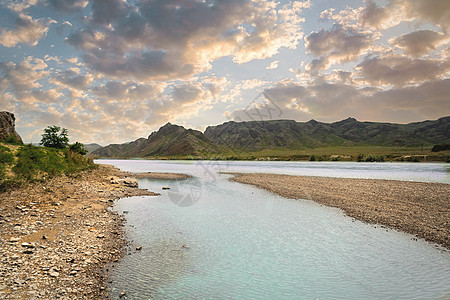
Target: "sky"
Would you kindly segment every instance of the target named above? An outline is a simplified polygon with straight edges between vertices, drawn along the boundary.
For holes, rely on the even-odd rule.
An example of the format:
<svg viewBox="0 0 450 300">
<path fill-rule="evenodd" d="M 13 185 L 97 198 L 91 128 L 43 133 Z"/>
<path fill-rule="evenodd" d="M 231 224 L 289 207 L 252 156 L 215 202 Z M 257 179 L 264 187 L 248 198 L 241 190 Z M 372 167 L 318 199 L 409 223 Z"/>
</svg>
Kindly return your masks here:
<svg viewBox="0 0 450 300">
<path fill-rule="evenodd" d="M 0 0 L 0 111 L 12 111 L 16 117 L 16 129 L 26 143 L 38 143 L 44 128 L 51 125 L 67 128 L 71 142 L 96 143 L 103 145 L 128 142 L 149 134 L 168 122 L 203 131 L 208 126 L 230 121 L 291 119 L 302 122 L 312 119 L 323 122 L 334 122 L 350 117 L 363 121 L 405 123 L 436 119 L 450 115 L 450 1 L 446 0 L 341 0 L 277 1 L 243 0 Z"/>
</svg>

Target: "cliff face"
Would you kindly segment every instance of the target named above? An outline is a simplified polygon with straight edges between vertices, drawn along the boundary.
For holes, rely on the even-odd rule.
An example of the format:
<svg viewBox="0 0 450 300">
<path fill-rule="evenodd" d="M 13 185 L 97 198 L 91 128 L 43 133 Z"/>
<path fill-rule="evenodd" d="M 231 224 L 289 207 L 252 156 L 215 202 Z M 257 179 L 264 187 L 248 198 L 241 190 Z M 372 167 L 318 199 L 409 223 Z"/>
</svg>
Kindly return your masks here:
<svg viewBox="0 0 450 300">
<path fill-rule="evenodd" d="M 4 140 L 11 136 L 15 137 L 16 138 L 21 142 L 22 142 L 22 140 L 20 136 L 15 130 L 15 119 L 14 114 L 4 111 L 0 113 L 0 140 Z"/>
</svg>

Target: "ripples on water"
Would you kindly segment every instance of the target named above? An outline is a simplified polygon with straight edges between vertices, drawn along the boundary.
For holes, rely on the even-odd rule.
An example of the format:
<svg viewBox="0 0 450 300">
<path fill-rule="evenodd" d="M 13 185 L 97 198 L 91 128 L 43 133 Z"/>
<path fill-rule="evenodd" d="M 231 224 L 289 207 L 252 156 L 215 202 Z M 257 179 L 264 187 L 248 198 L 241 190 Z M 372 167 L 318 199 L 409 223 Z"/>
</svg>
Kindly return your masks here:
<svg viewBox="0 0 450 300">
<path fill-rule="evenodd" d="M 325 207 L 311 201 L 286 199 L 253 187 L 228 181 L 226 175 L 216 176 L 213 180 L 199 165 L 168 162 L 127 161 L 116 163 L 123 169 L 129 171 L 173 171 L 195 174 L 200 182 L 201 196 L 193 205 L 181 207 L 175 204 L 168 191 L 161 191 L 161 185 L 176 186 L 175 181 L 142 179 L 139 186 L 163 193 L 158 197 L 133 197 L 118 201 L 114 209 L 119 212 L 130 211 L 126 215 L 130 239 L 136 244 L 144 246 L 141 251 L 133 251 L 123 259 L 112 276 L 112 296 L 116 298 L 121 291 L 126 290 L 128 299 L 447 299 L 450 295 L 450 255 L 421 240 L 413 241 L 410 235 L 355 221 L 345 215 L 338 209 Z M 179 194 L 191 193 L 188 181 L 178 181 Z M 235 169 L 248 167 L 235 165 Z"/>
</svg>

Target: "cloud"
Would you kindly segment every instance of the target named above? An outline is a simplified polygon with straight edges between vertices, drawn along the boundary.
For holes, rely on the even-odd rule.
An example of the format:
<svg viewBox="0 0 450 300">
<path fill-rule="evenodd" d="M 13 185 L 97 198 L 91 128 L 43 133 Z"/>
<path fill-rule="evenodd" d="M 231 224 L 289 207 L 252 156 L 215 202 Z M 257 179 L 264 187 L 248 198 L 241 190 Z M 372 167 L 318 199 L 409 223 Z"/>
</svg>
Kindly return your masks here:
<svg viewBox="0 0 450 300">
<path fill-rule="evenodd" d="M 23 43 L 32 46 L 36 46 L 41 38 L 47 34 L 48 30 L 48 25 L 52 23 L 56 23 L 56 21 L 49 19 L 45 20 L 41 19 L 37 20 L 30 16 L 20 13 L 19 14 L 15 21 L 15 29 L 11 30 L 6 29 L 2 29 L 0 36 L 0 44 L 6 47 L 13 47 L 20 43 Z"/>
<path fill-rule="evenodd" d="M 412 1 L 408 0 L 392 0 L 392 2 L 397 8 L 405 11 L 406 16 L 412 19 L 416 18 L 422 22 L 429 22 L 438 26 L 445 32 L 450 28 L 450 1 L 434 0 L 416 0 Z"/>
<path fill-rule="evenodd" d="M 356 66 L 362 81 L 374 85 L 389 85 L 400 86 L 414 84 L 418 84 L 422 82 L 436 79 L 447 73 L 450 67 L 450 63 L 448 61 L 417 59 L 412 59 L 404 56 L 396 55 L 385 55 L 387 56 L 375 57 L 371 57 L 367 58 L 362 62 Z"/>
<path fill-rule="evenodd" d="M 310 6 L 309 2 L 294 2 L 279 7 L 276 1 L 250 0 L 206 1 L 187 0 L 182 2 L 173 0 L 165 1 L 145 0 L 135 5 L 119 0 L 108 0 L 107 6 L 103 1 L 93 1 L 91 15 L 87 26 L 68 37 L 68 43 L 84 51 L 84 60 L 89 67 L 98 72 L 118 79 L 159 80 L 186 79 L 195 74 L 210 70 L 212 61 L 225 56 L 231 56 L 236 63 L 241 64 L 257 59 L 262 59 L 274 56 L 282 47 L 294 49 L 302 38 L 301 23 L 305 20 L 300 17 L 303 8 Z"/>
<path fill-rule="evenodd" d="M 272 62 L 271 63 L 268 67 L 265 68 L 271 70 L 276 69 L 278 68 L 279 60 L 277 60 Z"/>
<path fill-rule="evenodd" d="M 314 32 L 305 38 L 305 46 L 308 52 L 315 56 L 322 56 L 321 60 L 315 62 L 316 67 L 312 66 L 313 69 L 322 69 L 328 66 L 327 62 L 340 63 L 352 61 L 356 59 L 366 51 L 374 42 L 376 38 L 373 34 L 367 33 L 359 32 L 349 27 L 345 28 L 340 25 L 336 24 L 329 30 L 322 29 L 318 32 Z M 317 67 L 318 64 L 321 67 Z"/>
<path fill-rule="evenodd" d="M 88 2 L 87 0 L 48 0 L 49 5 L 59 11 L 66 12 L 64 13 L 69 13 L 73 12 L 80 11 L 87 6 Z"/>
<path fill-rule="evenodd" d="M 368 0 L 366 5 L 363 9 L 358 17 L 360 23 L 363 27 L 367 27 L 372 28 L 379 30 L 384 30 L 394 26 L 405 20 L 405 16 L 402 10 L 397 7 L 391 5 L 379 7 L 373 0 Z"/>
<path fill-rule="evenodd" d="M 69 87 L 80 90 L 84 90 L 87 89 L 94 79 L 92 75 L 80 75 L 77 71 L 73 70 L 68 69 L 68 70 L 58 72 L 58 73 L 54 75 L 51 81 L 53 83 L 67 87 Z"/>
<path fill-rule="evenodd" d="M 435 50 L 439 46 L 448 42 L 449 38 L 444 34 L 429 30 L 419 30 L 417 31 L 394 38 L 390 41 L 392 44 L 403 50 L 408 54 L 417 57 L 428 54 L 431 51 Z"/>
<path fill-rule="evenodd" d="M 308 86 L 292 83 L 287 85 L 281 84 L 265 90 L 271 101 L 261 102 L 256 106 L 235 110 L 232 115 L 240 120 L 256 120 L 262 115 L 268 116 L 268 112 L 272 113 L 271 119 L 292 119 L 300 121 L 307 121 L 311 119 L 326 122 L 332 122 L 352 116 L 359 120 L 407 122 L 421 121 L 425 119 L 435 119 L 450 114 L 450 109 L 448 105 L 450 92 L 450 79 L 444 79 L 427 82 L 420 85 L 394 88 L 388 90 L 372 89 L 368 93 L 367 88 L 358 88 L 352 85 L 337 83 L 330 84 L 324 81 L 320 81 Z"/>
</svg>

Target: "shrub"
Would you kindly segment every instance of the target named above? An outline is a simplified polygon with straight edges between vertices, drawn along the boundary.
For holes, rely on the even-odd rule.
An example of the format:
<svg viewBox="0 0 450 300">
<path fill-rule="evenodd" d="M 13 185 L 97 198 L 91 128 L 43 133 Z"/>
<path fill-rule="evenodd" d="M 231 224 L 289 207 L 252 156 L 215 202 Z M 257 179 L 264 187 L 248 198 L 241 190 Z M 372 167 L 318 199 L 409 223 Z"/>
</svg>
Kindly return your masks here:
<svg viewBox="0 0 450 300">
<path fill-rule="evenodd" d="M 87 154 L 87 150 L 85 149 L 83 144 L 78 142 L 76 142 L 76 143 L 69 146 L 69 150 L 73 152 L 77 153 L 81 155 L 85 155 Z"/>
<path fill-rule="evenodd" d="M 311 155 L 309 159 L 309 161 L 316 161 L 316 159 L 315 155 Z"/>
<path fill-rule="evenodd" d="M 11 135 L 7 137 L 3 142 L 8 144 L 17 145 L 23 145 L 22 141 L 17 138 L 16 136 Z"/>
<path fill-rule="evenodd" d="M 364 154 L 358 154 L 357 158 L 357 162 L 363 162 L 364 160 Z"/>
<path fill-rule="evenodd" d="M 432 150 L 430 151 L 434 152 L 438 152 L 443 151 L 450 150 L 450 144 L 439 144 L 441 145 L 437 145 L 433 146 Z"/>
</svg>

